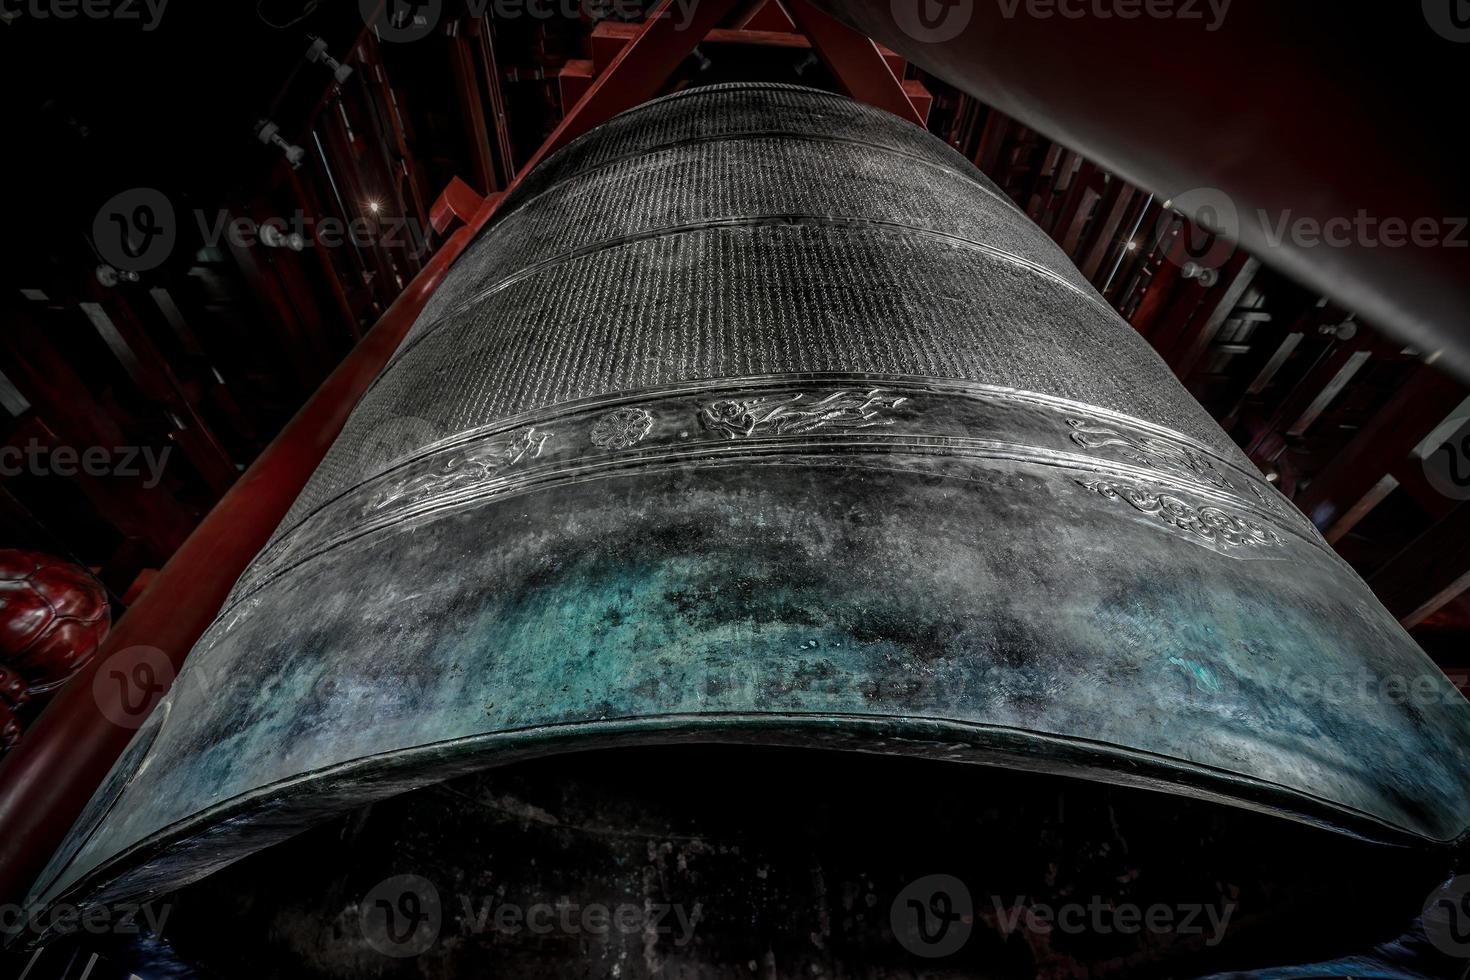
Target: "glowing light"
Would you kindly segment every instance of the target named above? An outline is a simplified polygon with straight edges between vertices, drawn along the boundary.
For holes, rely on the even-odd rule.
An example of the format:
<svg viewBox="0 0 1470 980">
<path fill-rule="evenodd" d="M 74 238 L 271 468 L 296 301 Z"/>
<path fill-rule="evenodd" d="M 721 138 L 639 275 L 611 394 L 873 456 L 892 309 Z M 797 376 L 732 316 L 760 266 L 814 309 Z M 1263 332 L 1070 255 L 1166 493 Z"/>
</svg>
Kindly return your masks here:
<svg viewBox="0 0 1470 980">
<path fill-rule="evenodd" d="M 380 213 L 382 205 L 379 201 L 374 200 L 368 202 L 368 209 L 375 214 Z"/>
</svg>

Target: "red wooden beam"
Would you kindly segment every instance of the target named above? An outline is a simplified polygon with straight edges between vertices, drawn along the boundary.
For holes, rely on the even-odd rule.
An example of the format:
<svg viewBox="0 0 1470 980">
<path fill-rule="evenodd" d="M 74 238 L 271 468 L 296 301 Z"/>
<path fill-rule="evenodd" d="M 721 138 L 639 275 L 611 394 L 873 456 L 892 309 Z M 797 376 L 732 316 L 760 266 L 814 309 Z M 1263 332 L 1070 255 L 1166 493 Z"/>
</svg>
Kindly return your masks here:
<svg viewBox="0 0 1470 980">
<path fill-rule="evenodd" d="M 143 645 L 162 650 L 177 669 L 218 611 L 242 570 L 264 545 L 336 437 L 355 404 L 399 344 L 452 263 L 489 216 L 489 206 L 449 240 L 391 306 L 381 321 L 336 369 L 182 545 L 113 630 L 88 668 L 58 692 L 19 746 L 0 761 L 0 901 L 19 901 L 133 734 L 132 730 L 113 725 L 97 699 L 111 687 L 93 685 L 93 678 L 114 653 Z"/>
<path fill-rule="evenodd" d="M 1416 539 L 1368 580 L 1381 600 L 1406 628 L 1414 627 L 1470 589 L 1470 503 L 1464 503 Z"/>
<path fill-rule="evenodd" d="M 498 189 L 483 101 L 480 95 L 479 74 L 470 40 L 457 30 L 449 38 L 449 61 L 455 81 L 458 100 L 477 184 L 488 192 Z"/>
<path fill-rule="evenodd" d="M 0 332 L 0 364 L 29 402 L 39 419 L 66 444 L 81 450 L 91 446 L 115 447 L 129 445 L 132 441 L 106 404 L 98 399 L 90 386 L 77 374 L 40 325 L 19 309 L 5 310 L 5 327 Z M 83 467 L 75 479 L 101 515 L 125 536 L 147 541 L 155 558 L 162 560 L 186 540 L 193 518 L 165 490 L 144 488 L 138 480 L 118 477 L 101 478 L 88 475 Z"/>
<path fill-rule="evenodd" d="M 454 233 L 388 309 L 378 324 L 337 368 L 185 542 L 114 629 L 87 668 L 61 689 L 18 747 L 0 761 L 0 903 L 20 900 L 130 739 L 132 732 L 108 722 L 108 714 L 127 716 L 120 704 L 101 706 L 98 697 L 122 697 L 120 690 L 103 684 L 94 695 L 93 678 L 115 653 L 138 645 L 161 649 L 177 669 L 219 610 L 242 570 L 264 545 L 336 437 L 355 404 L 392 355 L 455 259 L 490 219 L 503 196 L 489 198 L 468 224 Z M 673 14 L 673 0 L 661 0 L 636 40 L 630 43 L 527 163 L 522 175 L 569 140 L 655 94 L 691 49 L 734 5 L 734 0 L 711 0 L 697 5 L 691 23 L 681 27 Z"/>
<path fill-rule="evenodd" d="M 500 188 L 508 187 L 514 180 L 517 174 L 509 129 L 509 124 L 495 49 L 492 24 L 489 19 L 483 17 L 470 23 L 469 32 L 479 43 L 485 88 L 488 95 L 488 115 L 495 137 L 496 156 L 500 181 L 496 186 Z"/>
<path fill-rule="evenodd" d="M 354 341 L 361 339 L 362 330 L 350 298 L 328 249 L 323 243 L 319 235 L 311 234 L 310 239 L 311 247 L 319 268 L 331 291 L 343 324 Z M 303 215 L 326 216 L 314 189 L 292 168 L 283 162 L 279 166 L 285 173 L 287 181 Z"/>
<path fill-rule="evenodd" d="M 468 222 L 484 205 L 485 199 L 460 178 L 454 176 L 431 208 L 431 226 L 435 232 L 442 234 L 457 220 Z"/>
<path fill-rule="evenodd" d="M 851 96 L 924 125 L 934 98 L 920 79 L 900 80 L 906 62 L 901 55 L 879 46 L 812 7 L 794 29 L 778 4 L 766 3 L 736 27 L 709 29 L 700 43 L 714 45 L 738 44 L 799 49 L 815 48 Z M 591 59 L 569 61 L 557 75 L 564 106 L 570 106 L 639 34 L 644 25 L 604 21 L 595 26 L 590 39 Z M 759 29 L 753 25 L 759 24 L 770 25 Z"/>
<path fill-rule="evenodd" d="M 391 145 L 396 154 L 403 184 L 408 188 L 408 197 L 414 205 L 414 215 L 422 225 L 428 221 L 424 203 L 428 193 L 423 184 L 424 172 L 417 164 L 410 147 L 410 124 L 400 95 L 394 88 L 388 74 L 376 35 L 370 33 L 357 49 L 370 79 L 369 89 L 379 112 L 387 122 L 392 138 Z M 320 214 L 319 208 L 306 213 Z"/>
<path fill-rule="evenodd" d="M 1324 395 L 1330 394 L 1345 370 L 1356 373 L 1363 361 L 1359 354 L 1371 349 L 1375 338 L 1369 332 L 1360 330 L 1351 340 L 1334 342 L 1320 354 L 1313 365 L 1284 397 L 1266 425 L 1257 432 L 1246 448 L 1247 454 L 1259 464 L 1276 460 L 1286 448 L 1286 434 L 1290 430 L 1304 431 L 1303 420 L 1309 425 L 1324 406 Z M 1318 310 L 1308 316 L 1308 324 L 1320 319 L 1328 311 Z"/>
<path fill-rule="evenodd" d="M 592 85 L 596 75 L 594 63 L 591 59 L 570 59 L 562 66 L 557 75 L 558 94 L 564 113 L 577 103 Z"/>
<path fill-rule="evenodd" d="M 171 414 L 176 424 L 169 437 L 179 445 L 204 480 L 218 496 L 226 492 L 238 476 L 234 461 L 184 391 L 165 357 L 160 353 L 130 305 L 119 292 L 107 294 L 89 278 L 88 289 L 96 302 L 83 302 L 80 307 L 142 393 L 164 411 Z"/>
<path fill-rule="evenodd" d="M 903 89 L 901 82 L 873 41 L 803 0 L 789 0 L 785 7 L 799 30 L 810 38 L 816 53 L 851 97 L 889 112 L 923 127 L 925 120 Z"/>
<path fill-rule="evenodd" d="M 802 34 L 789 31 L 765 31 L 749 29 L 718 29 L 710 31 L 702 43 L 714 45 L 726 44 L 803 49 L 810 49 L 812 45 L 811 39 Z"/>
<path fill-rule="evenodd" d="M 274 336 L 283 360 L 288 368 L 298 391 L 303 395 L 314 387 L 323 375 L 324 365 L 312 357 L 295 309 L 261 252 L 265 251 L 263 246 L 249 244 L 238 236 L 228 233 L 223 239 L 260 312 L 260 321 L 266 332 Z M 244 217 L 252 216 L 252 209 L 237 209 L 226 216 L 232 221 L 237 220 L 237 211 Z M 320 260 L 325 263 L 330 261 L 324 257 Z"/>
<path fill-rule="evenodd" d="M 1189 330 L 1180 338 L 1165 358 L 1181 380 L 1186 379 L 1193 371 L 1201 358 L 1214 342 L 1224 324 L 1240 304 L 1260 268 L 1259 262 L 1242 252 L 1232 257 L 1221 274 L 1222 287 L 1212 308 L 1208 304 L 1202 309 Z"/>
<path fill-rule="evenodd" d="M 368 202 L 378 196 L 364 187 L 362 165 L 361 138 L 351 131 L 340 113 L 329 113 L 322 120 L 322 130 L 325 135 L 326 162 L 341 192 L 337 202 L 346 228 L 369 217 Z M 370 289 L 384 311 L 401 289 L 393 262 L 382 242 L 375 236 L 359 245 L 355 236 L 350 236 L 346 251 L 359 255 L 364 264 L 363 269 L 371 273 Z"/>
<path fill-rule="evenodd" d="M 1133 187 L 1115 176 L 1109 182 L 1108 188 L 1099 207 L 1093 230 L 1089 236 L 1089 243 L 1085 250 L 1085 257 L 1079 265 L 1084 276 L 1100 288 L 1097 278 L 1106 257 L 1118 243 L 1118 233 L 1125 217 L 1138 192 Z"/>
<path fill-rule="evenodd" d="M 777 32 L 794 30 L 794 23 L 777 0 L 767 0 L 752 7 L 749 12 L 738 20 L 737 27 L 744 30 Z"/>
<path fill-rule="evenodd" d="M 987 112 L 974 158 L 976 166 L 994 179 L 998 177 L 997 168 L 999 164 L 1002 151 L 1014 127 L 1013 122 L 1005 115 L 992 107 Z"/>
<path fill-rule="evenodd" d="M 530 171 L 544 158 L 624 109 L 650 99 L 658 93 L 672 73 L 693 49 L 736 5 L 736 0 L 706 0 L 692 5 L 686 23 L 674 0 L 660 0 L 642 25 L 636 37 L 626 43 L 578 102 L 568 110 L 561 122 L 522 169 L 522 173 Z"/>
<path fill-rule="evenodd" d="M 1101 197 L 1098 189 L 1101 179 L 1096 167 L 1091 161 L 1083 160 L 1069 187 L 1061 205 L 1052 236 L 1065 253 L 1076 261 L 1076 255 L 1086 223 L 1096 203 Z"/>
<path fill-rule="evenodd" d="M 1321 528 L 1333 528 L 1345 514 L 1357 508 L 1362 500 L 1464 399 L 1466 389 L 1433 366 L 1420 366 L 1341 451 L 1321 471 L 1297 500 L 1298 506 Z M 1367 511 L 1354 515 L 1360 519 Z"/>
</svg>

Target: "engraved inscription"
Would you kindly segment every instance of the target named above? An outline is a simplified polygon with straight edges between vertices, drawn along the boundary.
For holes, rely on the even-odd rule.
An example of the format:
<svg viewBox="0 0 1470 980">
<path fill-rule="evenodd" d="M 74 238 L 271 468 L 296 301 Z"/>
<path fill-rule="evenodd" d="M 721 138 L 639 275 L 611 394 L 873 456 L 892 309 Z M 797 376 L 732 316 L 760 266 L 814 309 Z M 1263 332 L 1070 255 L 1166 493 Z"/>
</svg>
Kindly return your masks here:
<svg viewBox="0 0 1470 980">
<path fill-rule="evenodd" d="M 593 426 L 590 435 L 591 442 L 600 448 L 618 450 L 632 447 L 647 437 L 653 426 L 653 416 L 646 410 L 639 408 L 621 408 L 602 415 Z"/>
<path fill-rule="evenodd" d="M 1197 507 L 1175 496 L 1160 492 L 1152 492 L 1112 481 L 1091 481 L 1077 480 L 1078 485 L 1108 498 L 1125 502 L 1140 512 L 1156 518 L 1167 525 L 1197 536 L 1225 548 L 1242 547 L 1280 546 L 1284 543 L 1282 537 L 1273 530 L 1215 507 Z"/>
<path fill-rule="evenodd" d="M 710 403 L 701 409 L 700 418 L 706 427 L 731 439 L 762 435 L 800 434 L 827 427 L 850 430 L 893 424 L 893 419 L 884 417 L 883 413 L 895 409 L 907 401 L 907 397 L 886 395 L 881 388 L 864 392 L 846 388 L 818 398 L 808 392 L 781 398 L 726 399 Z"/>
</svg>

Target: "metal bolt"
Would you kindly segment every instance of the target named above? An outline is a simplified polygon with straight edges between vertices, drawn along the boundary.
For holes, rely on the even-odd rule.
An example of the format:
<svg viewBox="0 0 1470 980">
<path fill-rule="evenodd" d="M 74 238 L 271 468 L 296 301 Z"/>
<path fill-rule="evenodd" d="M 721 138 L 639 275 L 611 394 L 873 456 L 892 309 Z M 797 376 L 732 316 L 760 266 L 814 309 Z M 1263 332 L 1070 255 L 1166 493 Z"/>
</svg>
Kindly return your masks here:
<svg viewBox="0 0 1470 980">
<path fill-rule="evenodd" d="M 327 43 L 324 39 L 317 37 L 312 37 L 312 43 L 306 54 L 307 60 L 311 62 L 319 62 L 329 67 L 333 72 L 334 78 L 338 84 L 344 83 L 353 72 L 353 68 L 338 61 L 327 53 Z"/>
<path fill-rule="evenodd" d="M 283 152 L 287 161 L 293 169 L 299 169 L 306 152 L 299 146 L 290 143 L 280 136 L 280 129 L 278 125 L 268 120 L 264 120 L 257 124 L 256 134 L 261 143 L 277 145 Z"/>
</svg>

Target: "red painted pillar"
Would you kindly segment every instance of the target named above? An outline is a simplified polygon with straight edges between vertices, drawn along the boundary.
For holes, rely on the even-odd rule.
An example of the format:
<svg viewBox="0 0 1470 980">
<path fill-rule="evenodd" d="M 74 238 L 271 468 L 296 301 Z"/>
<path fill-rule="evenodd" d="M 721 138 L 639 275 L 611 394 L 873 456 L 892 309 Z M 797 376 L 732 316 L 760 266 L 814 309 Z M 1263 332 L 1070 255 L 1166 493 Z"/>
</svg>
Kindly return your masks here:
<svg viewBox="0 0 1470 980">
<path fill-rule="evenodd" d="M 492 214 L 494 202 L 487 202 L 468 224 L 446 242 L 370 331 L 196 528 L 110 634 L 92 663 L 62 689 L 13 751 L 0 762 L 0 902 L 20 901 L 132 736 L 134 729 L 107 720 L 138 715 L 122 705 L 122 687 L 93 681 L 115 655 L 143 646 L 162 651 L 175 672 L 220 608 L 239 575 L 267 541 L 342 428 L 357 401 L 389 359 L 455 259 Z M 149 709 L 162 697 L 162 687 L 155 690 Z M 160 685 L 172 680 L 172 671 L 160 678 Z"/>
</svg>

